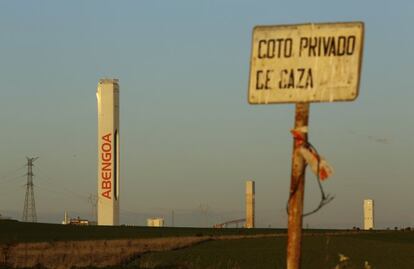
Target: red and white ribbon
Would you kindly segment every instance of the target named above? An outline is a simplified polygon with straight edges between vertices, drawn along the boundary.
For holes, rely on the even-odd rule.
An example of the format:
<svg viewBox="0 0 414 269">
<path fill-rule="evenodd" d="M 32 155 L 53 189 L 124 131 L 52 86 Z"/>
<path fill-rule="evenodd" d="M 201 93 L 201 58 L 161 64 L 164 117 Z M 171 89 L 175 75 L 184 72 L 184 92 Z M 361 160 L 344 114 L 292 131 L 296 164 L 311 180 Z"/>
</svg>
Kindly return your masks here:
<svg viewBox="0 0 414 269">
<path fill-rule="evenodd" d="M 314 174 L 319 177 L 320 180 L 325 180 L 333 174 L 333 168 L 329 164 L 323 157 L 319 155 L 317 151 L 312 147 L 307 144 L 305 140 L 305 135 L 308 131 L 307 126 L 295 129 L 294 128 L 291 132 L 293 136 L 295 141 L 295 145 L 299 147 L 299 150 L 302 156 L 310 167 Z"/>
<path fill-rule="evenodd" d="M 322 156 L 318 155 L 315 151 L 310 148 L 307 148 L 302 146 L 299 150 L 301 154 L 315 175 L 316 175 L 317 177 L 319 172 L 319 177 L 322 181 L 326 179 L 332 175 L 333 173 L 333 169 L 329 164 Z"/>
</svg>

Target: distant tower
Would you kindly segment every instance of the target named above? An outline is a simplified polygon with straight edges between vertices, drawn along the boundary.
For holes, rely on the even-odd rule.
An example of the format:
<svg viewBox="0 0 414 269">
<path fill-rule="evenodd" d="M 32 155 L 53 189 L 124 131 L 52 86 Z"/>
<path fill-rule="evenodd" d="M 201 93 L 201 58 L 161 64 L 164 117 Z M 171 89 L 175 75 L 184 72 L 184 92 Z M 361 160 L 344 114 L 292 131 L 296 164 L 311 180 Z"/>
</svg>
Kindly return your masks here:
<svg viewBox="0 0 414 269">
<path fill-rule="evenodd" d="M 23 213 L 22 221 L 27 222 L 37 222 L 37 217 L 36 213 L 35 202 L 33 184 L 33 171 L 32 173 L 33 162 L 38 159 L 38 157 L 32 158 L 25 157 L 27 158 L 27 165 L 28 169 L 27 176 L 26 190 L 24 206 Z"/>
<path fill-rule="evenodd" d="M 255 182 L 250 180 L 246 182 L 246 224 L 245 228 L 254 228 L 255 226 Z"/>
<path fill-rule="evenodd" d="M 98 198 L 96 194 L 90 194 L 88 198 L 88 201 L 91 205 L 91 210 L 92 216 L 91 214 L 92 222 L 98 223 L 97 222 L 97 208 Z"/>
<path fill-rule="evenodd" d="M 98 200 L 97 198 L 98 217 L 97 221 L 98 225 L 119 225 L 119 216 L 120 172 L 119 165 L 120 161 L 119 127 L 119 85 L 117 79 L 101 79 L 98 84 L 97 90 L 98 118 Z"/>
<path fill-rule="evenodd" d="M 62 224 L 66 225 L 69 224 L 69 217 L 67 211 L 65 211 L 64 214 L 64 221 L 63 219 Z"/>
<path fill-rule="evenodd" d="M 364 202 L 364 230 L 367 230 L 374 229 L 374 201 L 371 199 L 365 199 Z"/>
</svg>

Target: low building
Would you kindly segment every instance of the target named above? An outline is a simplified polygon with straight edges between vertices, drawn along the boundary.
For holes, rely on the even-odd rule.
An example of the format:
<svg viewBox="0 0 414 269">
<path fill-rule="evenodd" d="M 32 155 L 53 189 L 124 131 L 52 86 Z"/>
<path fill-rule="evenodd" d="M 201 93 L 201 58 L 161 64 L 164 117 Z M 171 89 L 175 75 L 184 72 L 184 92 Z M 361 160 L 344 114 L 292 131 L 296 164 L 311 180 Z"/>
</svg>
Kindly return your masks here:
<svg viewBox="0 0 414 269">
<path fill-rule="evenodd" d="M 86 219 L 82 219 L 79 217 L 75 218 L 72 218 L 70 219 L 68 224 L 73 225 L 91 225 L 91 222 L 90 221 Z"/>
<path fill-rule="evenodd" d="M 150 218 L 148 219 L 147 220 L 147 226 L 150 227 L 164 227 L 164 219 L 162 218 Z"/>
<path fill-rule="evenodd" d="M 66 211 L 65 210 L 64 221 L 63 219 L 62 224 L 67 225 L 96 225 L 96 222 L 93 222 L 86 219 L 82 219 L 78 216 L 77 218 L 69 218 L 69 217 Z"/>
</svg>

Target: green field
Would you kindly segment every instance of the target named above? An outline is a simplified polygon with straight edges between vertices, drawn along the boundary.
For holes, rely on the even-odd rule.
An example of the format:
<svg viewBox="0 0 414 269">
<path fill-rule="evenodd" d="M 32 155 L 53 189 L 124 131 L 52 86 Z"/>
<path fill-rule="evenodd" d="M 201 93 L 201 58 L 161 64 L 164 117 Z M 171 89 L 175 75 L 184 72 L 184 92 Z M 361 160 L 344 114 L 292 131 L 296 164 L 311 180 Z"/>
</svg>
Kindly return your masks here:
<svg viewBox="0 0 414 269">
<path fill-rule="evenodd" d="M 333 230 L 306 230 L 303 243 L 302 269 L 312 268 L 319 269 L 327 268 L 332 269 L 348 268 L 393 269 L 414 269 L 414 231 L 383 231 L 357 232 L 346 234 Z M 252 238 L 225 240 L 210 240 L 191 247 L 173 251 L 147 253 L 125 264 L 110 268 L 135 268 L 158 269 L 167 268 L 178 269 L 201 268 L 217 268 L 248 269 L 285 268 L 286 250 L 286 237 Z M 202 228 L 164 228 L 130 227 L 75 226 L 68 225 L 23 223 L 15 221 L 0 221 L 0 244 L 12 244 L 20 242 L 40 242 L 86 240 L 148 238 L 180 236 L 203 236 L 273 234 L 284 234 L 287 230 L 279 229 L 224 229 Z M 348 257 L 347 261 L 339 263 L 339 254 Z M 364 263 L 370 264 L 367 268 Z"/>
<path fill-rule="evenodd" d="M 330 236 L 322 235 L 305 237 L 303 243 L 302 269 L 317 269 L 356 268 L 361 269 L 365 268 L 380 269 L 414 269 L 414 232 L 399 232 L 380 233 L 339 236 Z M 257 268 L 261 269 L 272 268 L 286 268 L 285 264 L 286 254 L 285 248 L 286 244 L 286 238 L 263 238 L 217 241 L 211 241 L 187 249 L 158 253 L 148 253 L 124 268 L 174 268 L 178 269 L 197 268 L 221 268 L 248 269 Z M 339 264 L 339 254 L 344 255 L 350 259 Z"/>
<path fill-rule="evenodd" d="M 225 229 L 203 228 L 179 228 L 165 227 L 161 228 L 143 227 L 121 226 L 82 226 L 54 224 L 28 223 L 6 220 L 0 220 L 0 243 L 36 242 L 62 241 L 77 240 L 93 240 L 116 239 L 148 238 L 161 237 L 184 236 L 198 236 L 241 235 L 252 235 L 256 234 L 285 233 L 285 229 L 245 229 L 239 228 Z"/>
</svg>

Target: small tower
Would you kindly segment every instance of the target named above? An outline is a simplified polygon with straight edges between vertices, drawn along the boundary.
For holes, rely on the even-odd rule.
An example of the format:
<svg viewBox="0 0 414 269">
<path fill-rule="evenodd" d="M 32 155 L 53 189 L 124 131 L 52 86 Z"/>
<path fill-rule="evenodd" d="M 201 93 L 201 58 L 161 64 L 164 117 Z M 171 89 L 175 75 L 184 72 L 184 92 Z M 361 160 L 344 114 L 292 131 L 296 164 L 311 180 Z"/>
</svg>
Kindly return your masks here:
<svg viewBox="0 0 414 269">
<path fill-rule="evenodd" d="M 245 194 L 246 198 L 246 223 L 245 227 L 248 228 L 254 228 L 255 226 L 255 182 L 251 180 L 247 180 L 249 181 L 246 181 L 246 189 Z"/>
<path fill-rule="evenodd" d="M 374 201 L 371 199 L 365 199 L 364 202 L 364 230 L 369 230 L 374 229 Z"/>
<path fill-rule="evenodd" d="M 69 224 L 69 219 L 67 211 L 65 211 L 64 214 L 64 221 L 63 219 L 62 224 L 66 225 Z"/>
</svg>

